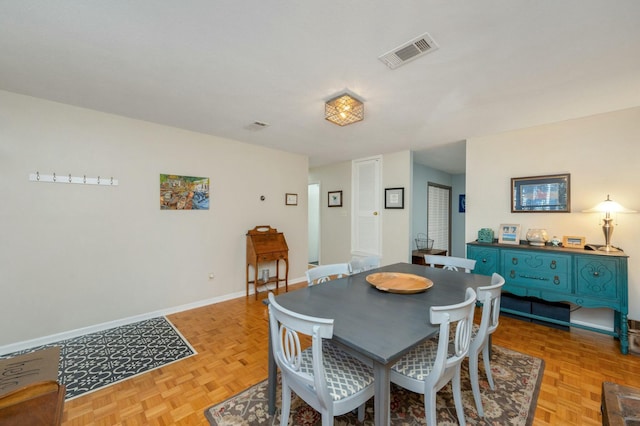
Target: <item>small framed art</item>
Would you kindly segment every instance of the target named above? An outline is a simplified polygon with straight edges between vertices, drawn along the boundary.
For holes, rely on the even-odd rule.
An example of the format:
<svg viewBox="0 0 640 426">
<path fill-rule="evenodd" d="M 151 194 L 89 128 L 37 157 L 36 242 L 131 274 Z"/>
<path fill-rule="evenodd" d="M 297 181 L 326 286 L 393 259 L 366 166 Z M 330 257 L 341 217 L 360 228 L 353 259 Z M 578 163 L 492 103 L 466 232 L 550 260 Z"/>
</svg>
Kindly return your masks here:
<svg viewBox="0 0 640 426">
<path fill-rule="evenodd" d="M 328 192 L 328 207 L 342 207 L 342 192 L 341 190 L 339 191 L 332 191 Z"/>
<path fill-rule="evenodd" d="M 286 193 L 285 198 L 285 204 L 288 205 L 297 205 L 298 203 L 298 195 L 293 193 Z"/>
<path fill-rule="evenodd" d="M 404 188 L 385 188 L 385 209 L 404 209 Z"/>
<path fill-rule="evenodd" d="M 585 243 L 585 237 L 581 236 L 563 236 L 563 242 L 562 240 L 563 247 L 568 248 L 584 249 Z"/>
<path fill-rule="evenodd" d="M 499 237 L 498 242 L 502 244 L 509 244 L 518 245 L 520 242 L 520 224 L 501 224 L 499 230 Z"/>
</svg>

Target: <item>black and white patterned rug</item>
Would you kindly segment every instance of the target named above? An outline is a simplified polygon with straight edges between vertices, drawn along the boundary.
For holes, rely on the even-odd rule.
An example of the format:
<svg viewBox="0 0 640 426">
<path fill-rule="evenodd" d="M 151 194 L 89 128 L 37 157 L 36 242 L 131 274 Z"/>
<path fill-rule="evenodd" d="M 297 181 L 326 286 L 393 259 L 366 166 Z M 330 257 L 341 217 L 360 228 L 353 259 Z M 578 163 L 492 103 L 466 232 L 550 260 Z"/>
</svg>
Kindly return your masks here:
<svg viewBox="0 0 640 426">
<path fill-rule="evenodd" d="M 66 401 L 81 395 L 149 371 L 196 354 L 191 346 L 165 317 L 159 317 L 97 332 L 1 356 L 2 359 L 54 346 L 60 346 L 60 362 L 58 376 L 58 381 L 66 386 Z"/>
</svg>

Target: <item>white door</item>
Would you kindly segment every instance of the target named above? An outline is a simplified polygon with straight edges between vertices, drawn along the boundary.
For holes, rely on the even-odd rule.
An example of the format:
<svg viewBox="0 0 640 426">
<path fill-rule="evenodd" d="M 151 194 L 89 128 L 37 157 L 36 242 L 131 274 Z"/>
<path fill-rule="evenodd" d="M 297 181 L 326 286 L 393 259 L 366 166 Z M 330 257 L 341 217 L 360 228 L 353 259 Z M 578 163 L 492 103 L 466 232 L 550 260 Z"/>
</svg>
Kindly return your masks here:
<svg viewBox="0 0 640 426">
<path fill-rule="evenodd" d="M 353 208 L 352 215 L 352 229 L 351 248 L 353 256 L 381 255 L 381 217 L 380 213 L 381 193 L 381 170 L 382 160 L 380 156 L 359 160 L 354 160 L 352 164 L 352 204 Z"/>
</svg>

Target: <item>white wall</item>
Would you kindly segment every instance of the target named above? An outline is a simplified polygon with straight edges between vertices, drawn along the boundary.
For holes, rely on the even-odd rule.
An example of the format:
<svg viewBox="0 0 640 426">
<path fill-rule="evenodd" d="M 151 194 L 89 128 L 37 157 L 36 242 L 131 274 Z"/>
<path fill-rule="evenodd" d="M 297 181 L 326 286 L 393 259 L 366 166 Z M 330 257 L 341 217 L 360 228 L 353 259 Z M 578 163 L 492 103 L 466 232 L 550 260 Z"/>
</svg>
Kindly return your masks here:
<svg viewBox="0 0 640 426">
<path fill-rule="evenodd" d="M 381 196 L 382 208 L 382 264 L 388 264 L 411 261 L 411 227 L 413 190 L 412 179 L 412 154 L 409 150 L 383 155 L 382 176 L 382 188 L 396 188 L 401 187 L 405 188 L 404 195 L 404 209 L 384 209 L 384 191 Z"/>
<path fill-rule="evenodd" d="M 0 240 L 0 346 L 170 308 L 245 293 L 245 232 L 257 225 L 271 225 L 284 233 L 289 247 L 291 280 L 303 278 L 307 263 L 307 187 L 308 161 L 306 157 L 201 134 L 0 91 L 0 222 L 2 229 Z M 211 208 L 204 211 L 159 211 L 159 177 L 161 173 L 209 177 L 211 181 Z M 53 184 L 29 182 L 28 175 L 37 171 L 44 174 L 113 177 L 120 181 L 117 187 Z M 285 206 L 285 193 L 298 193 L 298 206 Z M 215 274 L 215 280 L 208 280 L 211 272 Z"/>
<path fill-rule="evenodd" d="M 352 162 L 348 161 L 327 166 L 312 168 L 309 172 L 309 182 L 321 182 L 321 246 L 320 263 L 324 264 L 348 261 L 351 257 L 350 249 L 351 245 L 351 170 Z M 383 265 L 398 262 L 410 262 L 410 253 L 408 244 L 410 231 L 411 203 L 412 192 L 411 177 L 411 154 L 409 150 L 400 152 L 382 155 L 382 188 L 399 187 L 405 187 L 405 208 L 384 210 L 384 193 L 381 194 L 382 236 L 383 251 L 381 261 Z M 343 207 L 327 207 L 328 191 L 343 190 Z"/>
<path fill-rule="evenodd" d="M 327 166 L 314 168 L 309 171 L 309 182 L 320 183 L 320 250 L 319 263 L 326 264 L 346 262 L 351 259 L 350 248 L 351 194 L 351 162 L 348 161 Z M 328 192 L 342 191 L 342 207 L 328 207 Z"/>
<path fill-rule="evenodd" d="M 479 229 L 485 227 L 493 228 L 496 234 L 500 223 L 519 223 L 524 237 L 528 228 L 546 228 L 550 236 L 576 235 L 585 236 L 588 243 L 603 244 L 604 238 L 597 214 L 581 213 L 584 209 L 591 208 L 610 194 L 612 199 L 629 208 L 640 210 L 638 187 L 640 183 L 640 107 L 568 121 L 467 140 L 467 155 L 466 192 L 467 202 L 466 225 L 466 241 L 475 241 Z M 523 213 L 515 214 L 510 212 L 510 178 L 518 177 L 544 175 L 558 173 L 571 173 L 571 213 Z M 629 257 L 629 318 L 640 319 L 640 271 L 638 267 L 640 256 L 640 214 L 618 215 L 612 241 L 613 245 L 623 248 Z"/>
</svg>

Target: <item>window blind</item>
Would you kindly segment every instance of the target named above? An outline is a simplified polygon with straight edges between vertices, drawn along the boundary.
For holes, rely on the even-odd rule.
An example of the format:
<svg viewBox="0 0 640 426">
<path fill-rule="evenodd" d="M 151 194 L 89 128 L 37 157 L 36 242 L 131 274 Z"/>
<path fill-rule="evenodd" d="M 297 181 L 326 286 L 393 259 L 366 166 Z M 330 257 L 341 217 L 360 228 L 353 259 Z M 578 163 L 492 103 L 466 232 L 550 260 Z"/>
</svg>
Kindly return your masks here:
<svg viewBox="0 0 640 426">
<path fill-rule="evenodd" d="M 428 238 L 434 240 L 433 248 L 438 249 L 449 250 L 450 220 L 450 205 L 451 189 L 447 187 L 436 186 L 428 183 L 427 230 Z"/>
</svg>

